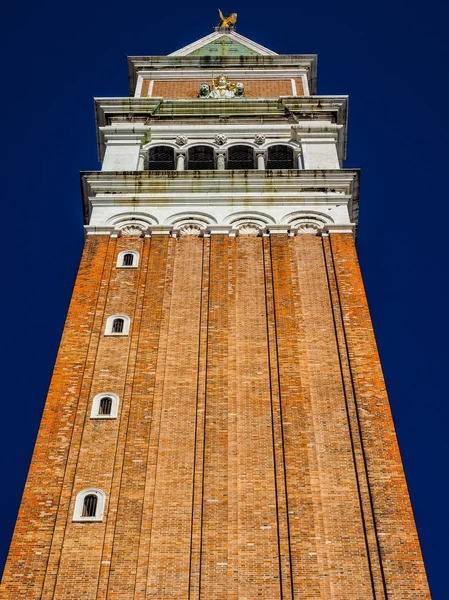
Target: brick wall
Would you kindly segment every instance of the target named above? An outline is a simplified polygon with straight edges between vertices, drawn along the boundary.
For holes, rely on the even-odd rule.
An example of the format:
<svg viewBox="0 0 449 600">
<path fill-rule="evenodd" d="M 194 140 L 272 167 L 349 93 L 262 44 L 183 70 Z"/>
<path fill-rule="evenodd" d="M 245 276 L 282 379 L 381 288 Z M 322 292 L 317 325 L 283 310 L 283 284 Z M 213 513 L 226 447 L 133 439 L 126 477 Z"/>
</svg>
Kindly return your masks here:
<svg viewBox="0 0 449 600">
<path fill-rule="evenodd" d="M 168 98 L 197 98 L 201 83 L 209 83 L 209 81 L 203 79 L 201 80 L 184 80 L 162 81 L 154 81 L 152 93 L 152 96 Z M 251 79 L 242 81 L 245 86 L 245 97 L 250 98 L 260 98 L 269 97 L 276 98 L 280 96 L 289 96 L 293 95 L 291 80 L 260 80 Z M 297 95 L 304 95 L 302 81 L 300 78 L 295 80 Z M 147 96 L 149 87 L 143 82 L 141 96 Z"/>
<path fill-rule="evenodd" d="M 322 238 L 311 235 L 231 238 L 215 234 L 211 238 L 154 236 L 150 239 L 88 237 L 65 328 L 1 588 L 3 600 L 147 599 L 300 598 L 307 600 L 426 600 L 430 598 L 352 236 L 334 234 Z M 72 523 L 75 495 L 85 487 L 100 487 L 107 495 L 103 522 Z M 93 396 L 107 390 L 120 396 L 118 420 L 90 420 Z M 104 337 L 106 316 L 121 312 L 132 318 L 129 337 Z M 138 269 L 116 269 L 117 254 L 126 248 L 141 252 Z"/>
</svg>

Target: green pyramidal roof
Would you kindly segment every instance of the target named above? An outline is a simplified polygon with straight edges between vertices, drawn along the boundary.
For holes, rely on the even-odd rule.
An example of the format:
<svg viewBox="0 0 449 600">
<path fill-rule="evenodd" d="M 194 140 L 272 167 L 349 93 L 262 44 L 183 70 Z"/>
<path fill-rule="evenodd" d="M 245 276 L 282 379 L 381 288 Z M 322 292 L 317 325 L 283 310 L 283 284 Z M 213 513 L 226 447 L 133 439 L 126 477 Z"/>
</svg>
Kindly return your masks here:
<svg viewBox="0 0 449 600">
<path fill-rule="evenodd" d="M 207 56 L 256 56 L 258 53 L 226 35 L 224 35 L 219 38 L 210 42 L 203 46 L 189 53 L 188 55 Z"/>
</svg>

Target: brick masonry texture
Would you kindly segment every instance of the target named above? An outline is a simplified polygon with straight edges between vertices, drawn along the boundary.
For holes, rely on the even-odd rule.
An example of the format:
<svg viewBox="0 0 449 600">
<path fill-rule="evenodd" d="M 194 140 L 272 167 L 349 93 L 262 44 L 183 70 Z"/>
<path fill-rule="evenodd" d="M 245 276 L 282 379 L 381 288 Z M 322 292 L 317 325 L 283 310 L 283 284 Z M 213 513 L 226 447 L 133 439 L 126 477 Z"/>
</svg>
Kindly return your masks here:
<svg viewBox="0 0 449 600">
<path fill-rule="evenodd" d="M 80 266 L 1 587 L 1 600 L 102 600 L 187 599 L 418 600 L 430 600 L 422 559 L 352 235 L 346 234 L 256 237 L 251 235 L 171 238 L 155 234 L 152 238 L 88 236 Z M 102 488 L 107 497 L 102 522 L 72 522 L 75 494 L 88 487 Z M 118 419 L 90 420 L 91 399 L 100 392 L 116 392 L 120 398 Z M 106 318 L 118 312 L 131 317 L 130 334 L 122 337 L 104 336 Z M 117 254 L 124 249 L 138 250 L 141 258 L 137 269 L 116 268 Z"/>
<path fill-rule="evenodd" d="M 292 84 L 290 79 L 284 80 L 260 80 L 250 79 L 248 80 L 241 80 L 245 87 L 245 97 L 250 98 L 260 98 L 286 96 L 293 96 Z M 190 80 L 154 81 L 152 93 L 153 97 L 176 98 L 197 98 L 200 86 L 206 80 Z M 296 79 L 296 91 L 299 96 L 304 95 L 302 81 L 301 79 Z M 149 85 L 143 81 L 141 96 L 148 96 Z"/>
</svg>

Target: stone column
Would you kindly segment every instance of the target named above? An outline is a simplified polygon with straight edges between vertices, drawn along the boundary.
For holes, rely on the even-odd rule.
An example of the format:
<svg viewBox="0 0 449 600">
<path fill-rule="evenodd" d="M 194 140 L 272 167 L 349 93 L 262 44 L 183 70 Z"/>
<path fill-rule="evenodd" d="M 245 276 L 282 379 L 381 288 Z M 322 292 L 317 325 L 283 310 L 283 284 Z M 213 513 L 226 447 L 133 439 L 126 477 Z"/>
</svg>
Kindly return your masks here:
<svg viewBox="0 0 449 600">
<path fill-rule="evenodd" d="M 221 152 L 219 153 L 217 153 L 217 170 L 225 170 L 225 153 Z"/>
<path fill-rule="evenodd" d="M 178 171 L 182 171 L 185 170 L 185 153 L 178 153 L 177 156 L 176 170 Z"/>
<path fill-rule="evenodd" d="M 265 170 L 265 156 L 264 152 L 258 152 L 256 153 L 257 161 L 257 169 L 260 170 Z"/>
</svg>

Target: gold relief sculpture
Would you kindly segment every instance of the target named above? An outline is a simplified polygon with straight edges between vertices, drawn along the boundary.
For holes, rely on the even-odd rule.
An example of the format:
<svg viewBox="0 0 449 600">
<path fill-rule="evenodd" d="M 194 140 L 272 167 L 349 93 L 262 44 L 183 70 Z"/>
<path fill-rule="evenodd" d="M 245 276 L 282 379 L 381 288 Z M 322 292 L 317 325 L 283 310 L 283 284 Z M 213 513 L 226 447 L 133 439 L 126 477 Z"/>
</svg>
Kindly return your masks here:
<svg viewBox="0 0 449 600">
<path fill-rule="evenodd" d="M 203 83 L 200 87 L 198 95 L 199 98 L 236 98 L 244 96 L 244 84 L 240 82 L 236 82 L 235 84 L 231 83 L 226 75 L 222 74 L 216 80 L 212 76 L 212 84 L 210 85 Z"/>
<path fill-rule="evenodd" d="M 234 26 L 237 20 L 237 13 L 232 13 L 229 17 L 225 17 L 220 9 L 218 9 L 219 14 L 220 18 L 220 21 L 217 27 L 222 28 L 229 28 Z"/>
</svg>

